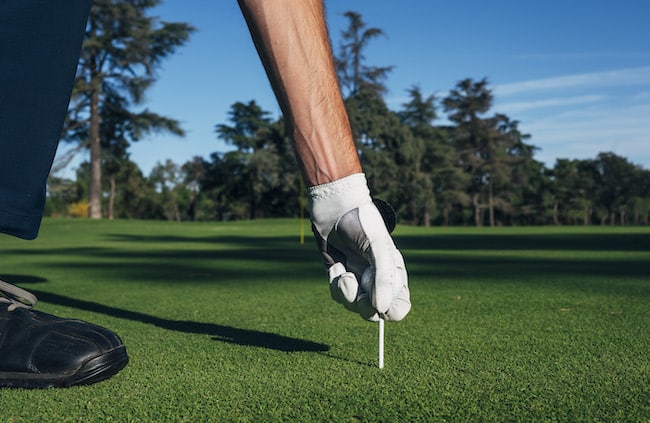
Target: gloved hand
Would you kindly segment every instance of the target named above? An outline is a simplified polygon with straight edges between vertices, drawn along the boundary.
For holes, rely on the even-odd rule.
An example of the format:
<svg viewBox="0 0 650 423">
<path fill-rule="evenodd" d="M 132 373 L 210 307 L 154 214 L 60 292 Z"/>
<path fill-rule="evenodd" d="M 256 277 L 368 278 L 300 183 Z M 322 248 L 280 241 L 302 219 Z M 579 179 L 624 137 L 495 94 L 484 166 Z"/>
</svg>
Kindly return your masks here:
<svg viewBox="0 0 650 423">
<path fill-rule="evenodd" d="M 376 321 L 380 319 L 398 321 L 404 318 L 411 308 L 407 274 L 403 258 L 393 242 L 388 229 L 378 209 L 372 201 L 364 174 L 355 174 L 330 183 L 311 187 L 309 193 L 312 228 L 328 271 L 332 298 L 350 310 L 359 313 L 365 320 Z"/>
</svg>

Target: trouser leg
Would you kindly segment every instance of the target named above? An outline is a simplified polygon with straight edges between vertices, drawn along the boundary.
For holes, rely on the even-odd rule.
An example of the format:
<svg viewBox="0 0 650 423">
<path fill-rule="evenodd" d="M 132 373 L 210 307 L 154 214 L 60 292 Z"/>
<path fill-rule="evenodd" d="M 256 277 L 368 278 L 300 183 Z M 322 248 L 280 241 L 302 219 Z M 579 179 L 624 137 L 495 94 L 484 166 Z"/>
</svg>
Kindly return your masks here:
<svg viewBox="0 0 650 423">
<path fill-rule="evenodd" d="M 45 186 L 60 136 L 70 96 L 91 0 L 0 0 L 0 232 L 31 240 L 37 236 L 45 200 Z"/>
</svg>

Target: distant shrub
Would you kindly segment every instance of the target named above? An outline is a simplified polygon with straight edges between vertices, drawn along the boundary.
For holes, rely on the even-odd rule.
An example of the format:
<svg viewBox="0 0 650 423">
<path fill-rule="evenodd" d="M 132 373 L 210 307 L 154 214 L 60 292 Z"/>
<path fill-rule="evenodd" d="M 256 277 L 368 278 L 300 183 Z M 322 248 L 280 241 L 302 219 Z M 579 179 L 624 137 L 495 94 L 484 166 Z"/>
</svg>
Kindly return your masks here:
<svg viewBox="0 0 650 423">
<path fill-rule="evenodd" d="M 71 217 L 87 218 L 89 215 L 89 205 L 87 200 L 81 200 L 83 201 L 74 202 L 68 206 L 68 215 Z"/>
</svg>

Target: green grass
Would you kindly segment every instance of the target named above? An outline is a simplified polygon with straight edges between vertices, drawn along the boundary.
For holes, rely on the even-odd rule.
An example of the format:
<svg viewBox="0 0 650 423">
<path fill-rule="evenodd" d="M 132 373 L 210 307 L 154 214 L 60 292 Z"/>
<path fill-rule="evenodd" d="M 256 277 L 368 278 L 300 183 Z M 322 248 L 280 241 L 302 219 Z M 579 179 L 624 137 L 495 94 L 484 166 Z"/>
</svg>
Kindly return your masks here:
<svg viewBox="0 0 650 423">
<path fill-rule="evenodd" d="M 82 318 L 114 329 L 126 343 L 132 362 L 114 378 L 96 385 L 58 390 L 0 390 L 1 421 L 138 421 L 330 421 L 343 422 L 376 421 L 650 421 L 650 228 L 428 228 L 399 227 L 395 235 L 409 266 L 413 311 L 403 322 L 386 324 L 386 368 L 377 369 L 377 325 L 365 322 L 331 301 L 318 255 L 310 237 L 300 246 L 298 220 L 281 220 L 206 224 L 123 221 L 45 220 L 39 240 L 27 242 L 7 237 L 0 238 L 0 275 L 39 295 L 38 309 L 59 315 Z"/>
</svg>

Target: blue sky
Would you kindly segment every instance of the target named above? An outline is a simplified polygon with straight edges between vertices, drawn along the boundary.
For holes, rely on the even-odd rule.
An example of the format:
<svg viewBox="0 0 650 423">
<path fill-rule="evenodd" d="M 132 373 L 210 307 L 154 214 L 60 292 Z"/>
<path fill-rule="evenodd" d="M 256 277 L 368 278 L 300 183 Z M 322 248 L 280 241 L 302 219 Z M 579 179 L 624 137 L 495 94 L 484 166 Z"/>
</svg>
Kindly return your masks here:
<svg viewBox="0 0 650 423">
<path fill-rule="evenodd" d="M 536 158 L 551 168 L 557 158 L 594 158 L 600 151 L 612 151 L 650 170 L 650 3 L 642 0 L 603 1 L 599 0 L 494 1 L 410 0 L 395 1 L 335 0 L 326 2 L 331 35 L 335 50 L 341 33 L 347 22 L 342 13 L 349 10 L 360 12 L 367 24 L 384 30 L 386 37 L 375 39 L 366 52 L 367 64 L 395 66 L 387 81 L 389 91 L 386 99 L 390 109 L 397 110 L 407 99 L 406 90 L 417 84 L 424 93 L 443 98 L 459 80 L 487 78 L 495 96 L 493 112 L 501 112 L 520 122 L 520 130 L 533 136 L 529 142 L 539 147 Z M 230 148 L 215 137 L 214 125 L 226 122 L 228 109 L 235 102 L 253 99 L 277 116 L 279 110 L 235 0 L 167 0 L 153 12 L 162 20 L 188 22 L 198 29 L 188 44 L 162 64 L 157 84 L 151 89 L 143 106 L 156 112 L 179 120 L 187 133 L 185 138 L 154 134 L 132 146 L 131 157 L 147 175 L 155 163 L 171 159 L 180 165 L 195 155 L 206 157 L 214 151 L 225 151 Z M 438 123 L 444 123 L 444 113 L 440 108 Z"/>
</svg>

